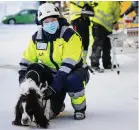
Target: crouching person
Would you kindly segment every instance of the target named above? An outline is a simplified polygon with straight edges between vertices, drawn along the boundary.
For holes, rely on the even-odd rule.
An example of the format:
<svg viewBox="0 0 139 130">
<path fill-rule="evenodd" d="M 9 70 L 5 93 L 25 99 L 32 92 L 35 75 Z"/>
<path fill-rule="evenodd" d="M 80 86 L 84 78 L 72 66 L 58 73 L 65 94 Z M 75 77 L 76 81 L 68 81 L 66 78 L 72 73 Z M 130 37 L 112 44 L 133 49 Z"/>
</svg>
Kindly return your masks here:
<svg viewBox="0 0 139 130">
<path fill-rule="evenodd" d="M 25 73 L 25 72 L 29 64 L 41 62 L 43 64 L 47 66 L 52 70 L 53 76 L 53 81 L 51 86 L 52 88 L 50 98 L 52 101 L 52 105 L 54 113 L 55 111 L 55 116 L 59 114 L 63 105 L 66 93 L 68 92 L 68 93 L 71 98 L 71 102 L 74 109 L 75 110 L 74 115 L 74 119 L 79 120 L 85 119 L 86 104 L 85 87 L 89 80 L 89 74 L 87 65 L 84 61 L 82 57 L 83 55 L 83 51 L 82 42 L 80 37 L 77 32 L 76 32 L 71 28 L 70 27 L 66 20 L 67 19 L 60 18 L 60 15 L 57 9 L 53 4 L 49 3 L 45 3 L 40 6 L 38 10 L 38 20 L 42 26 L 42 28 L 35 33 L 30 41 L 28 46 L 25 50 L 23 54 L 23 57 L 20 63 L 21 68 L 19 72 L 19 80 L 21 83 Z"/>
</svg>

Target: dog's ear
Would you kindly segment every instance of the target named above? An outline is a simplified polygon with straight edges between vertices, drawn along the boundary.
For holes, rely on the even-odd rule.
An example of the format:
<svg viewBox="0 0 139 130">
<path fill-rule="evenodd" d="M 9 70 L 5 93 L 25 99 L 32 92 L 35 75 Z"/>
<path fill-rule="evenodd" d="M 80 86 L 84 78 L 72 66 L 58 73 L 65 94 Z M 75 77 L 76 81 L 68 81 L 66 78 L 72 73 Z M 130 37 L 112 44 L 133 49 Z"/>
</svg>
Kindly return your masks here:
<svg viewBox="0 0 139 130">
<path fill-rule="evenodd" d="M 13 121 L 12 122 L 13 125 L 17 125 L 21 126 L 22 125 L 21 122 L 22 115 L 20 107 L 21 107 L 21 96 L 17 103 L 15 109 L 15 120 Z"/>
<path fill-rule="evenodd" d="M 38 106 L 38 108 L 36 105 L 36 112 L 34 112 L 34 116 L 36 120 L 37 125 L 43 128 L 48 128 L 49 124 L 49 122 L 44 114 L 44 112 L 43 108 L 42 108 Z"/>
</svg>

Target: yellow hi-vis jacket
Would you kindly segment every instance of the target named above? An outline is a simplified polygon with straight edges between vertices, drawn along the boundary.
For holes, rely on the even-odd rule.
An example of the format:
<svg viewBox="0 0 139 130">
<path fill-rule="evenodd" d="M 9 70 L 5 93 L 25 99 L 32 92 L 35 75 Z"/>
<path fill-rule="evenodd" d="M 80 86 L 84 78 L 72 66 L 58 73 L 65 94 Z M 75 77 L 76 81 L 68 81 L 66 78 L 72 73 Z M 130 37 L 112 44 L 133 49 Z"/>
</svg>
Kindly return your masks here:
<svg viewBox="0 0 139 130">
<path fill-rule="evenodd" d="M 103 26 L 109 31 L 111 32 L 113 28 L 113 23 L 115 23 L 119 20 L 120 14 L 120 2 L 116 1 L 100 1 L 102 2 L 98 1 L 100 2 L 95 1 L 97 4 L 98 2 L 98 5 L 94 7 L 94 11 L 95 15 L 94 17 L 90 18 L 93 22 L 97 23 Z"/>
<path fill-rule="evenodd" d="M 35 33 L 30 41 L 28 46 L 25 50 L 23 54 L 23 57 L 20 63 L 21 69 L 25 69 L 25 65 L 30 65 L 28 64 L 36 62 L 35 63 L 39 62 L 44 64 L 48 66 L 54 72 L 63 71 L 68 74 L 69 73 L 70 73 L 72 69 L 76 68 L 85 67 L 87 66 L 83 61 L 82 55 L 83 57 L 83 51 L 82 42 L 80 37 L 73 29 L 68 26 L 62 26 L 62 27 L 59 33 L 53 36 L 55 37 L 53 41 L 48 41 L 45 38 L 44 34 L 43 29 L 41 29 Z"/>
<path fill-rule="evenodd" d="M 73 19 L 74 20 L 78 18 L 81 17 L 81 12 L 85 4 L 89 4 L 89 1 L 71 1 L 70 4 L 70 23 Z M 78 14 L 77 15 L 77 13 L 78 13 Z"/>
</svg>

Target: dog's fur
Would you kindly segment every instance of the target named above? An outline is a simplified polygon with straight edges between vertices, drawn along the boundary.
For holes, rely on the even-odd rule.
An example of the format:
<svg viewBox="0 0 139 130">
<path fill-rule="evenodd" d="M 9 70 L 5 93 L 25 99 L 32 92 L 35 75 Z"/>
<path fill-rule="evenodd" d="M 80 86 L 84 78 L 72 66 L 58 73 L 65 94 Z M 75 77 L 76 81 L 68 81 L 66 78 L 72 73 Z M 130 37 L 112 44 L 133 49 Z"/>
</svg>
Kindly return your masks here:
<svg viewBox="0 0 139 130">
<path fill-rule="evenodd" d="M 13 122 L 14 125 L 30 125 L 30 124 L 33 120 L 34 117 L 35 119 L 35 120 L 38 126 L 45 128 L 47 128 L 49 123 L 50 102 L 49 100 L 45 101 L 43 100 L 44 94 L 43 96 L 43 91 L 45 91 L 50 84 L 51 86 L 53 78 L 51 70 L 48 67 L 41 64 L 34 63 L 30 65 L 29 65 L 26 72 L 25 78 L 23 82 L 20 86 L 21 92 L 20 97 L 17 103 L 15 110 L 15 119 Z M 44 103 L 43 105 L 43 101 L 47 104 L 45 105 Z M 47 96 L 46 94 L 45 96 Z"/>
</svg>

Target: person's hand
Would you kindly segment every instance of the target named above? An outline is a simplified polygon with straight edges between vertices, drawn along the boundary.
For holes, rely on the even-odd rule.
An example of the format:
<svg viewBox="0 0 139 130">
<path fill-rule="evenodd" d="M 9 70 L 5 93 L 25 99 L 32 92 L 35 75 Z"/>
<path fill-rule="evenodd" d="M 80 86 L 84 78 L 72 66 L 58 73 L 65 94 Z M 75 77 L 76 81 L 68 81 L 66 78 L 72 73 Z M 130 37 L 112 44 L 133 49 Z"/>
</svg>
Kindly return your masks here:
<svg viewBox="0 0 139 130">
<path fill-rule="evenodd" d="M 116 22 L 113 26 L 114 31 L 115 30 L 118 30 L 119 28 L 119 24 L 117 23 Z"/>
<path fill-rule="evenodd" d="M 53 98 L 53 96 L 56 96 L 54 95 L 60 92 L 62 87 L 63 87 L 63 79 L 65 78 L 59 75 L 57 75 L 53 80 L 52 85 L 51 86 L 47 86 L 49 87 L 43 91 L 43 96 L 45 100 L 47 100 Z"/>
</svg>

